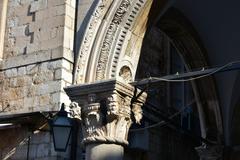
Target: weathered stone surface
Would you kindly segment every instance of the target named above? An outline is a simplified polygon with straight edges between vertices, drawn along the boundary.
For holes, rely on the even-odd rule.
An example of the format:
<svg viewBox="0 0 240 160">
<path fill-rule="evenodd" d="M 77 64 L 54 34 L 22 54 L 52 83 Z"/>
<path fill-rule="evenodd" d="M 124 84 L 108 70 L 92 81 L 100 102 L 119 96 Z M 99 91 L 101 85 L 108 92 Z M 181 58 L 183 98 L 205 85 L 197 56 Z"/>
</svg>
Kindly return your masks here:
<svg viewBox="0 0 240 160">
<path fill-rule="evenodd" d="M 100 82 L 84 85 L 77 86 L 65 88 L 65 90 L 72 101 L 77 102 L 81 108 L 82 113 L 83 117 L 83 125 L 84 137 L 83 141 L 85 144 L 92 143 L 108 143 L 124 145 L 128 144 L 127 138 L 128 136 L 128 131 L 133 121 L 139 124 L 142 117 L 142 112 L 141 107 L 146 99 L 146 93 L 142 93 L 138 98 L 134 97 L 134 87 L 128 84 L 114 80 Z M 140 92 L 138 89 L 137 94 Z M 102 111 L 105 110 L 105 112 Z"/>
<path fill-rule="evenodd" d="M 45 71 L 46 72 L 42 71 L 41 73 L 41 71 L 37 73 L 33 76 L 33 83 L 35 84 L 39 84 L 45 82 L 52 81 L 54 76 L 52 71 L 47 71 L 49 70 Z"/>
<path fill-rule="evenodd" d="M 10 69 L 5 72 L 6 77 L 13 77 L 17 76 L 17 69 L 15 68 L 11 69 Z"/>
<path fill-rule="evenodd" d="M 30 12 L 34 12 L 45 9 L 47 6 L 47 0 L 42 0 L 38 1 L 33 1 L 30 6 L 32 6 L 30 8 Z"/>
<path fill-rule="evenodd" d="M 22 67 L 18 68 L 18 76 L 22 76 L 26 74 L 26 67 Z"/>
<path fill-rule="evenodd" d="M 3 113 L 14 113 L 27 112 L 37 110 L 41 111 L 58 110 L 61 103 L 66 101 L 67 104 L 71 103 L 65 93 L 62 93 L 63 88 L 71 84 L 72 78 L 71 67 L 72 69 L 72 64 L 67 61 L 63 60 L 59 60 L 57 61 L 49 62 L 45 62 L 40 64 L 36 64 L 30 65 L 25 67 L 15 68 L 1 72 L 1 81 L 0 85 L 1 91 L 1 97 L 0 101 L 2 105 L 0 109 L 6 108 Z"/>
<path fill-rule="evenodd" d="M 72 46 L 74 37 L 73 35 L 74 27 L 73 20 L 75 16 L 75 2 L 71 1 L 59 0 L 53 1 L 51 0 L 47 1 L 48 0 L 31 1 L 23 0 L 18 2 L 13 1 L 9 1 L 9 11 L 7 15 L 7 20 L 5 42 L 3 60 L 4 58 L 4 63 L 3 68 L 7 68 L 20 66 L 38 62 L 48 60 L 52 58 L 52 50 L 58 47 L 62 47 L 66 46 L 67 48 L 72 50 L 74 48 Z M 65 50 L 62 50 L 58 55 L 54 54 L 54 58 L 62 57 L 67 54 L 64 53 Z M 72 55 L 66 57 L 72 61 L 73 59 Z M 65 31 L 64 27 L 68 27 L 70 31 Z M 26 56 L 25 54 L 33 54 L 30 56 Z M 65 40 L 67 43 L 63 44 Z M 69 36 L 68 33 L 72 33 Z"/>
<path fill-rule="evenodd" d="M 55 72 L 54 78 L 56 79 L 54 80 L 58 80 L 62 79 L 68 82 L 71 82 L 72 80 L 72 73 L 71 73 L 68 71 L 64 69 L 57 69 Z"/>
</svg>

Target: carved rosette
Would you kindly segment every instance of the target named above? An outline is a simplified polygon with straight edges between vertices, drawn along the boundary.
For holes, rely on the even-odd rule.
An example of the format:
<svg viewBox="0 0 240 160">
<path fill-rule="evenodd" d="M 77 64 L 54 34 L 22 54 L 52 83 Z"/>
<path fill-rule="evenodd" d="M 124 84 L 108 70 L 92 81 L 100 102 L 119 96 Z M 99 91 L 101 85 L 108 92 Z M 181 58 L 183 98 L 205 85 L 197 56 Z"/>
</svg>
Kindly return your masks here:
<svg viewBox="0 0 240 160">
<path fill-rule="evenodd" d="M 223 146 L 219 145 L 210 146 L 208 145 L 203 145 L 199 147 L 197 147 L 195 148 L 198 153 L 199 156 L 201 160 L 221 160 L 223 155 Z"/>
<path fill-rule="evenodd" d="M 94 143 L 110 143 L 114 144 L 127 145 L 128 132 L 130 127 L 133 122 L 140 123 L 142 116 L 142 110 L 141 108 L 146 98 L 146 93 L 143 93 L 137 100 L 133 102 L 132 98 L 134 97 L 134 89 L 131 85 L 127 84 L 115 80 L 111 80 L 100 83 L 96 83 L 78 86 L 70 87 L 66 88 L 65 90 L 69 96 L 72 101 L 77 101 L 81 107 L 81 113 L 82 125 L 84 133 L 83 144 Z M 139 93 L 141 91 L 136 91 Z"/>
</svg>

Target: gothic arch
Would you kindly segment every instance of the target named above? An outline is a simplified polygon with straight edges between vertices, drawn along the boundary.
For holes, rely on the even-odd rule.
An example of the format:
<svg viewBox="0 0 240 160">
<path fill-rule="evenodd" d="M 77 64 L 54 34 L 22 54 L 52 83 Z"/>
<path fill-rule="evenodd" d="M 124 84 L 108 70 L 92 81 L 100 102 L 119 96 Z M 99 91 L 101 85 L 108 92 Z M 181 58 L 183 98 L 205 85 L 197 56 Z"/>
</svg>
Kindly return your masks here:
<svg viewBox="0 0 240 160">
<path fill-rule="evenodd" d="M 157 11 L 167 4 L 165 0 L 161 1 L 143 0 L 99 0 L 87 26 L 82 40 L 74 71 L 74 80 L 75 84 L 86 83 L 101 80 L 115 78 L 119 76 L 124 67 L 128 69 L 128 71 L 132 77 L 128 77 L 128 82 L 134 79 L 136 72 L 140 55 L 143 39 L 148 27 L 159 22 L 157 24 L 173 41 L 177 48 L 181 50 L 182 55 L 187 62 L 190 69 L 202 67 L 208 65 L 205 51 L 195 33 L 189 22 L 176 12 L 171 10 L 159 21 L 155 17 L 159 18 L 159 14 Z M 201 112 L 202 124 L 206 133 L 202 133 L 203 136 L 218 142 L 222 141 L 222 122 L 214 81 L 212 78 L 196 81 L 196 88 L 201 94 L 198 96 L 202 103 Z"/>
<path fill-rule="evenodd" d="M 198 34 L 192 25 L 184 15 L 178 10 L 174 8 L 170 8 L 161 18 L 158 22 L 157 25 L 164 33 L 168 35 L 179 52 L 187 64 L 187 68 L 190 70 L 195 69 L 199 69 L 203 67 L 208 67 L 208 61 L 207 56 L 208 54 L 204 47 Z M 217 95 L 215 82 L 212 76 L 201 80 L 193 81 L 192 84 L 195 96 L 198 102 L 198 110 L 200 119 L 202 135 L 203 137 L 221 144 L 223 141 L 223 132 L 222 119 L 221 112 Z"/>
</svg>

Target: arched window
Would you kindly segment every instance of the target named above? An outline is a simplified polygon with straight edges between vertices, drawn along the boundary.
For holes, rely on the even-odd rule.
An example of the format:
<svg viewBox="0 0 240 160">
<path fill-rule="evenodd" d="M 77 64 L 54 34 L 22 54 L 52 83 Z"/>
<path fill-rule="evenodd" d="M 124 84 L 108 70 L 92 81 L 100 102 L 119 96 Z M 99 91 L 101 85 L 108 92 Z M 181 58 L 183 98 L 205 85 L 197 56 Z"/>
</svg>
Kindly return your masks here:
<svg viewBox="0 0 240 160">
<path fill-rule="evenodd" d="M 147 155 L 149 159 L 158 159 L 159 156 L 162 159 L 179 159 L 180 156 L 183 159 L 200 159 L 193 148 L 202 144 L 199 136 L 211 141 L 221 142 L 222 129 L 220 109 L 218 103 L 214 81 L 211 77 L 196 81 L 180 82 L 163 82 L 156 84 L 149 84 L 147 91 L 148 97 L 143 109 L 144 116 L 149 135 L 145 134 L 151 144 L 147 150 L 151 153 Z M 166 75 L 186 72 L 208 66 L 207 59 L 207 52 L 202 44 L 201 40 L 191 24 L 180 11 L 174 8 L 169 8 L 163 16 L 155 23 L 150 23 L 144 38 L 143 44 L 141 50 L 141 54 L 135 79 L 139 80 L 150 77 L 162 77 Z M 161 122 L 163 121 L 168 122 L 167 128 Z M 217 103 L 214 104 L 210 103 L 213 101 Z"/>
<path fill-rule="evenodd" d="M 179 82 L 177 83 L 168 83 L 168 87 L 167 91 L 169 92 L 167 101 L 168 107 L 171 107 L 178 111 L 182 111 L 181 112 L 179 119 L 180 124 L 183 129 L 189 130 L 193 129 L 192 124 L 193 126 L 193 110 L 195 106 L 196 108 L 196 100 L 195 100 L 191 84 L 190 82 Z M 171 42 L 169 44 L 169 52 L 166 53 L 169 60 L 167 64 L 167 74 L 176 74 L 180 73 L 187 72 L 187 65 L 183 58 L 181 56 L 181 52 L 180 54 Z M 200 134 L 200 131 L 198 127 L 198 131 Z"/>
<path fill-rule="evenodd" d="M 0 60 L 2 60 L 3 56 L 4 42 L 5 28 L 6 24 L 7 10 L 7 4 L 8 0 L 1 0 L 0 3 Z"/>
<path fill-rule="evenodd" d="M 145 127 L 154 126 L 156 123 L 156 127 L 154 127 L 147 129 L 145 136 L 147 140 L 151 143 L 147 149 L 145 149 L 152 153 L 148 155 L 148 159 L 157 159 L 160 155 L 162 159 L 178 159 L 180 154 L 185 160 L 187 156 L 190 159 L 197 159 L 197 155 L 195 154 L 193 146 L 197 146 L 202 145 L 197 137 L 201 134 L 198 110 L 197 109 L 196 99 L 191 82 L 161 82 L 161 83 L 149 85 L 147 92 L 148 96 L 147 100 L 143 108 L 145 121 Z M 175 46 L 171 37 L 170 37 L 157 26 L 153 26 L 146 34 L 144 40 L 140 59 L 136 76 L 136 79 L 141 79 L 149 77 L 159 77 L 188 71 L 188 67 L 187 62 L 183 56 L 181 50 Z M 134 140 L 130 141 L 130 147 L 135 142 Z M 138 138 L 138 141 L 143 141 L 145 138 Z M 162 125 L 162 121 L 167 122 L 166 125 Z M 135 132 L 135 136 L 141 133 Z M 185 133 L 191 133 L 191 137 Z M 153 143 L 150 141 L 157 141 Z M 136 148 L 139 146 L 132 146 Z M 174 154 L 167 154 L 169 153 L 176 153 Z M 155 148 L 161 148 L 159 150 Z"/>
</svg>

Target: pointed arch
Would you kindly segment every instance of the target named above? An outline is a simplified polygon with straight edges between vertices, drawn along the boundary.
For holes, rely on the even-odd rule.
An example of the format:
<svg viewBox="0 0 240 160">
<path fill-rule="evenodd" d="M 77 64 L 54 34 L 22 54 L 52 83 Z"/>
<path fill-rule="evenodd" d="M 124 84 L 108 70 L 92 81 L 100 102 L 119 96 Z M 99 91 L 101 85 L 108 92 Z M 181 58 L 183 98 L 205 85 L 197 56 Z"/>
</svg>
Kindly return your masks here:
<svg viewBox="0 0 240 160">
<path fill-rule="evenodd" d="M 207 51 L 204 46 L 199 35 L 191 23 L 180 11 L 175 8 L 170 8 L 161 18 L 157 23 L 157 25 L 164 33 L 168 35 L 179 52 L 188 66 L 189 70 L 195 69 L 199 69 L 204 67 L 208 67 L 209 63 L 208 62 Z M 192 82 L 193 89 L 195 93 L 195 97 L 196 97 L 199 104 L 198 109 L 200 120 L 200 122 L 202 118 L 202 136 L 207 138 L 220 144 L 223 143 L 223 135 L 222 116 L 219 103 L 215 82 L 212 76 L 201 80 L 196 81 Z"/>
</svg>

